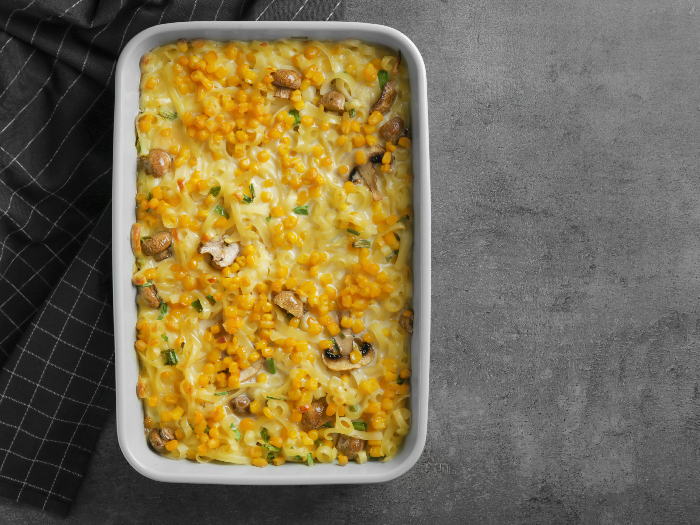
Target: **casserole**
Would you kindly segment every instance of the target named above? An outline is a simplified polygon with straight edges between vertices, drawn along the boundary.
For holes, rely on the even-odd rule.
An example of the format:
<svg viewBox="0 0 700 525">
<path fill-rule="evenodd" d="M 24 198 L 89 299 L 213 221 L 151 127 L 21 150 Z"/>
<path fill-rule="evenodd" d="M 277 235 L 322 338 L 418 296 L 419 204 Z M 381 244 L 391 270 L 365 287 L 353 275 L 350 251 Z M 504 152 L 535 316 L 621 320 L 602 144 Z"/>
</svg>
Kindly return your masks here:
<svg viewBox="0 0 700 525">
<path fill-rule="evenodd" d="M 389 28 L 366 24 L 324 23 L 292 23 L 197 22 L 164 25 L 149 29 L 139 34 L 125 47 L 117 66 L 115 116 L 113 187 L 113 248 L 117 393 L 117 423 L 120 446 L 130 464 L 145 476 L 161 481 L 233 484 L 295 484 L 380 482 L 395 478 L 408 470 L 417 460 L 424 446 L 427 427 L 430 308 L 430 214 L 426 82 L 423 62 L 414 45 L 403 35 Z M 344 469 L 341 476 L 334 475 L 325 465 L 315 465 L 316 471 L 300 464 L 286 465 L 280 469 L 259 469 L 243 466 L 234 467 L 215 463 L 203 464 L 169 461 L 148 448 L 143 432 L 141 403 L 135 394 L 139 364 L 132 346 L 136 318 L 135 293 L 131 283 L 131 266 L 133 261 L 129 240 L 129 230 L 133 219 L 136 188 L 136 152 L 134 147 L 133 128 L 139 105 L 139 61 L 143 54 L 158 46 L 179 39 L 247 40 L 260 39 L 271 40 L 287 37 L 308 37 L 317 40 L 354 38 L 402 50 L 408 68 L 412 89 L 414 192 L 415 227 L 414 274 L 414 301 L 416 318 L 411 350 L 413 367 L 411 408 L 413 415 L 411 429 L 402 448 L 393 461 L 386 463 L 369 462 Z"/>
</svg>

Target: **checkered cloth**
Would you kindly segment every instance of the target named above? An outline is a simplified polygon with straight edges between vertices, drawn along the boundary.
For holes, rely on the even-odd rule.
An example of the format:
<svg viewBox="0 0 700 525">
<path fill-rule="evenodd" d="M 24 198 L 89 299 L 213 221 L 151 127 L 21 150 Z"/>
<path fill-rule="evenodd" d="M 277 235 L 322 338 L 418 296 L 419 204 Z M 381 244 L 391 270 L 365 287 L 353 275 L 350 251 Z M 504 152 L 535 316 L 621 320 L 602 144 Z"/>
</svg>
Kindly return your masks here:
<svg viewBox="0 0 700 525">
<path fill-rule="evenodd" d="M 114 403 L 114 353 L 111 296 L 111 190 L 113 90 L 116 60 L 123 46 L 137 33 L 159 23 L 193 20 L 340 20 L 344 14 L 344 0 L 4 0 L 0 1 L 0 185 L 0 495 L 65 515 L 70 509 L 102 427 Z"/>
</svg>

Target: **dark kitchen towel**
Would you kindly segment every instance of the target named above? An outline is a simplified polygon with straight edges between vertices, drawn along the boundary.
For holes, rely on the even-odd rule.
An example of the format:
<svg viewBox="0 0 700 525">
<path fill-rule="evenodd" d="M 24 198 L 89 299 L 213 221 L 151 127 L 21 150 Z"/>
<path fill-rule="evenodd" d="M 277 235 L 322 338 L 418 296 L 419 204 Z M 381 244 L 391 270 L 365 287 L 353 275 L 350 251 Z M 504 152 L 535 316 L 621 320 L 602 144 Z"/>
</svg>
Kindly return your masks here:
<svg viewBox="0 0 700 525">
<path fill-rule="evenodd" d="M 115 402 L 113 357 L 114 353 L 111 296 L 111 213 L 110 206 L 115 62 L 122 48 L 137 33 L 156 24 L 193 20 L 342 20 L 346 0 L 1 0 L 0 11 L 0 495 L 65 515 L 73 502 L 103 424 Z"/>
</svg>

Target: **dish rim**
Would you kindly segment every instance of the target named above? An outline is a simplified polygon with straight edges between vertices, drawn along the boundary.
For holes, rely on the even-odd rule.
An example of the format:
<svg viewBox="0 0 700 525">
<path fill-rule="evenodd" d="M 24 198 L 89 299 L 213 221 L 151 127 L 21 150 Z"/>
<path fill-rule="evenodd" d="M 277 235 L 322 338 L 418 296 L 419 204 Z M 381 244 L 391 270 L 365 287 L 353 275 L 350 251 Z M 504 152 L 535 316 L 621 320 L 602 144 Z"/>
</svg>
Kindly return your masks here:
<svg viewBox="0 0 700 525">
<path fill-rule="evenodd" d="M 153 480 L 177 483 L 200 483 L 242 485 L 339 484 L 385 482 L 401 476 L 416 464 L 425 446 L 428 417 L 431 290 L 431 218 L 427 97 L 427 83 L 425 66 L 419 51 L 410 39 L 396 29 L 381 25 L 350 22 L 181 22 L 151 27 L 135 35 L 124 48 L 117 62 L 115 82 L 115 92 L 112 230 L 113 244 L 113 275 L 117 432 L 120 447 L 129 464 L 141 474 Z M 166 459 L 151 450 L 143 437 L 142 419 L 132 413 L 137 409 L 142 416 L 142 401 L 135 396 L 138 362 L 133 347 L 136 316 L 135 294 L 131 281 L 133 259 L 129 239 L 129 231 L 135 219 L 133 199 L 136 192 L 136 158 L 133 147 L 134 119 L 139 109 L 139 87 L 132 74 L 134 67 L 138 70 L 142 54 L 162 44 L 182 38 L 203 38 L 215 40 L 273 40 L 293 37 L 307 37 L 319 40 L 339 40 L 355 38 L 401 50 L 409 68 L 411 91 L 412 146 L 414 183 L 413 194 L 414 220 L 413 275 L 415 323 L 411 343 L 412 371 L 411 428 L 399 452 L 391 461 L 384 463 L 373 461 L 360 465 L 354 463 L 341 470 L 334 464 L 316 464 L 314 470 L 303 464 L 288 464 L 280 469 L 262 469 L 248 465 L 204 464 Z"/>
</svg>

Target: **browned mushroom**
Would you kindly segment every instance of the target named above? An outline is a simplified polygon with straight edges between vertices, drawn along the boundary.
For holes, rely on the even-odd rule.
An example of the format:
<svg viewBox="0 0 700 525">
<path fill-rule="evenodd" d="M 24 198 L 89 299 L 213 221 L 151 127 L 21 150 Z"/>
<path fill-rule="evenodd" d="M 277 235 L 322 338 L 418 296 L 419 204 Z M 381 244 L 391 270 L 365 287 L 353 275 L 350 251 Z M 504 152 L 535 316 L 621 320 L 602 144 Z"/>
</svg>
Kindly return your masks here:
<svg viewBox="0 0 700 525">
<path fill-rule="evenodd" d="M 232 265 L 234 262 L 240 251 L 240 247 L 238 243 L 233 242 L 229 243 L 222 239 L 214 239 L 200 245 L 198 250 L 200 254 L 209 253 L 212 257 L 212 266 L 220 270 Z"/>
<path fill-rule="evenodd" d="M 241 415 L 247 414 L 249 411 L 250 399 L 245 395 L 240 395 L 229 402 L 234 413 Z"/>
<path fill-rule="evenodd" d="M 360 180 L 364 181 L 370 190 L 372 196 L 375 201 L 378 201 L 382 199 L 382 195 L 379 191 L 377 184 L 377 179 L 375 170 L 371 162 L 366 162 L 365 164 L 359 165 L 354 167 L 349 176 L 349 180 L 355 184 L 359 184 Z"/>
<path fill-rule="evenodd" d="M 399 323 L 408 333 L 413 334 L 413 324 L 414 316 L 413 311 L 409 310 L 405 310 L 400 319 Z"/>
<path fill-rule="evenodd" d="M 379 99 L 372 107 L 370 110 L 370 114 L 376 111 L 385 114 L 388 112 L 396 100 L 397 96 L 396 84 L 393 79 L 385 84 Z"/>
<path fill-rule="evenodd" d="M 301 88 L 302 77 L 301 74 L 293 70 L 280 69 L 272 74 L 273 78 L 272 84 L 279 87 L 288 88 L 294 90 Z"/>
<path fill-rule="evenodd" d="M 151 237 L 146 237 L 141 240 L 141 249 L 144 254 L 148 256 L 153 256 L 169 248 L 172 243 L 173 239 L 172 235 L 168 232 L 162 230 Z"/>
<path fill-rule="evenodd" d="M 397 60 L 392 70 L 392 73 L 395 78 L 398 76 L 399 70 L 400 65 L 402 61 L 402 53 L 399 49 Z"/>
<path fill-rule="evenodd" d="M 321 97 L 319 103 L 323 105 L 324 109 L 339 112 L 343 112 L 345 108 L 345 97 L 342 93 L 335 91 L 329 91 Z"/>
<path fill-rule="evenodd" d="M 144 303 L 148 306 L 152 308 L 157 308 L 161 305 L 161 300 L 159 296 L 156 288 L 154 284 L 149 285 L 151 286 L 140 286 L 140 295 Z"/>
<path fill-rule="evenodd" d="M 330 370 L 337 371 L 345 371 L 360 368 L 370 363 L 374 356 L 374 351 L 372 345 L 361 340 L 356 337 L 353 341 L 353 345 L 362 355 L 361 360 L 356 363 L 352 363 L 349 356 L 345 356 L 341 354 L 340 347 L 337 339 L 332 339 L 335 343 L 333 347 L 327 349 L 322 352 L 322 358 L 324 363 Z"/>
<path fill-rule="evenodd" d="M 154 261 L 159 262 L 168 258 L 172 256 L 172 252 L 170 248 L 168 248 L 158 253 L 153 256 Z"/>
<path fill-rule="evenodd" d="M 273 298 L 273 303 L 274 303 L 292 315 L 296 318 L 300 318 L 304 312 L 304 305 L 294 292 L 288 291 L 282 291 Z"/>
<path fill-rule="evenodd" d="M 404 122 L 402 118 L 398 117 L 394 117 L 381 126 L 378 132 L 379 137 L 387 141 L 395 144 L 401 136 L 405 134 Z"/>
<path fill-rule="evenodd" d="M 365 448 L 366 441 L 362 439 L 356 438 L 341 434 L 338 439 L 336 446 L 338 453 L 344 455 L 351 460 L 357 458 L 360 452 L 362 452 Z"/>
<path fill-rule="evenodd" d="M 170 170 L 171 164 L 171 159 L 167 152 L 161 149 L 152 149 L 148 155 L 144 155 L 140 157 L 142 164 L 147 175 L 151 175 L 157 178 L 161 178 Z"/>
<path fill-rule="evenodd" d="M 280 87 L 276 87 L 275 89 L 274 96 L 275 97 L 283 99 L 290 99 L 292 94 L 294 90 L 289 88 Z"/>
<path fill-rule="evenodd" d="M 175 435 L 172 430 L 166 427 L 166 428 L 157 429 L 153 429 L 149 434 L 149 441 L 151 445 L 156 451 L 161 452 L 163 451 L 167 442 L 175 439 Z"/>
<path fill-rule="evenodd" d="M 241 371 L 239 380 L 241 384 L 242 383 L 247 381 L 256 376 L 261 369 L 265 360 L 266 359 L 259 359 L 249 367 Z"/>
<path fill-rule="evenodd" d="M 301 430 L 309 431 L 320 427 L 332 419 L 332 416 L 327 416 L 326 411 L 328 404 L 324 401 L 320 401 L 318 400 L 311 403 L 310 410 L 302 413 L 302 419 L 300 423 Z"/>
</svg>

